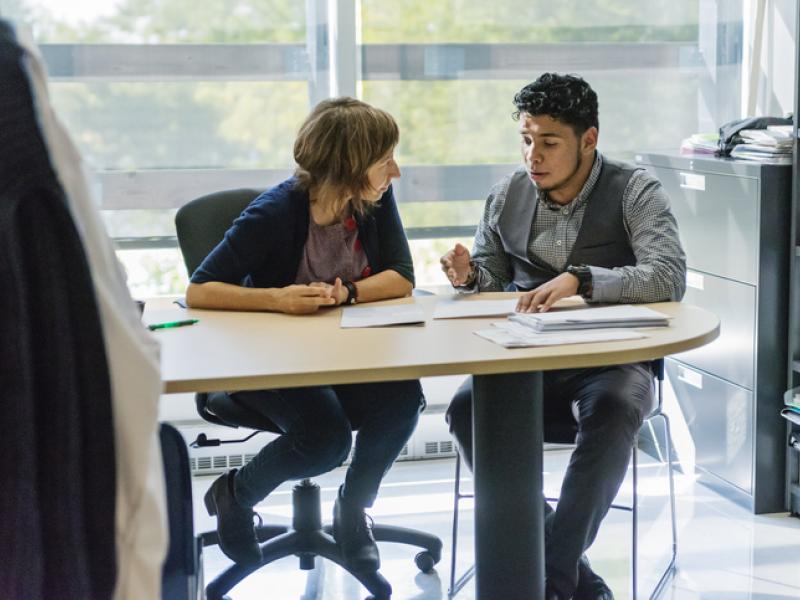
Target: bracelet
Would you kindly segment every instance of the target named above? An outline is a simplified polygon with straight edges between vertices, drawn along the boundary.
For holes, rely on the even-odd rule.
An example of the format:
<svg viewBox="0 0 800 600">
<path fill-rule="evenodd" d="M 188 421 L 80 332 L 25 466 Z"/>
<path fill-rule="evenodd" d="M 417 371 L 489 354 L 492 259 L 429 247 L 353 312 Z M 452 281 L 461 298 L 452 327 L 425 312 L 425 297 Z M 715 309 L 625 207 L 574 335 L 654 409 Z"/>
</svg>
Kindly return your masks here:
<svg viewBox="0 0 800 600">
<path fill-rule="evenodd" d="M 357 303 L 357 299 L 358 295 L 357 289 L 354 283 L 350 281 L 343 281 L 342 285 L 347 289 L 348 293 L 346 298 L 343 302 L 343 304 L 350 305 Z"/>
</svg>

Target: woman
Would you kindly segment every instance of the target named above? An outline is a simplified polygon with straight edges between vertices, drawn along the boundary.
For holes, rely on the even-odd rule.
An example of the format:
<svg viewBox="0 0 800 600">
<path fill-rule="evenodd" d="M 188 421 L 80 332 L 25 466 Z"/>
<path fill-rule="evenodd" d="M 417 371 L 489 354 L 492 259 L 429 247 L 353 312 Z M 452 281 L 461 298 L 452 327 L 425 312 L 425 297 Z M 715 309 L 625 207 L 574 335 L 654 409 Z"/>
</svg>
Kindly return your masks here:
<svg viewBox="0 0 800 600">
<path fill-rule="evenodd" d="M 391 188 L 391 181 L 401 174 L 392 154 L 399 138 L 398 126 L 389 114 L 350 97 L 322 101 L 304 121 L 294 145 L 294 157 L 298 166 L 293 177 L 261 194 L 250 204 L 192 276 L 186 299 L 191 307 L 237 310 L 263 310 L 299 314 L 312 313 L 331 306 L 409 296 L 414 282 L 412 261 Z M 211 395 L 208 410 L 216 413 L 212 398 L 223 399 L 275 426 L 282 434 L 262 449 L 251 462 L 238 470 L 233 469 L 214 482 L 204 498 L 210 514 L 216 515 L 221 548 L 234 562 L 257 563 L 261 557 L 253 525 L 253 507 L 284 481 L 314 476 L 340 466 L 349 454 L 353 429 L 358 429 L 355 452 L 334 506 L 333 534 L 350 569 L 367 571 L 379 569 L 379 554 L 363 509 L 372 505 L 382 479 L 413 432 L 424 403 L 420 383 L 416 380 L 350 385 L 324 386 Z"/>
</svg>

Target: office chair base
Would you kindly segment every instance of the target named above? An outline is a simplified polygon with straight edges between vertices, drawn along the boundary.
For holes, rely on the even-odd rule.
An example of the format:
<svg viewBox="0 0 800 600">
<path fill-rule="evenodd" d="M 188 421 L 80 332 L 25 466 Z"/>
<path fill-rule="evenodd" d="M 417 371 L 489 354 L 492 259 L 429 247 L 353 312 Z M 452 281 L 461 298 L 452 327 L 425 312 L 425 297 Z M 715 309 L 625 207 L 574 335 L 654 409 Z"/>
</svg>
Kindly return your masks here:
<svg viewBox="0 0 800 600">
<path fill-rule="evenodd" d="M 286 533 L 291 529 L 287 526 L 273 525 L 259 525 L 255 527 L 256 536 L 259 543 L 263 543 L 279 535 Z M 219 545 L 219 539 L 217 531 L 202 532 L 199 536 L 204 547 L 216 545 Z"/>
<path fill-rule="evenodd" d="M 373 528 L 373 534 L 377 542 L 385 542 L 396 543 L 420 547 L 425 550 L 415 555 L 414 561 L 419 570 L 425 573 L 430 573 L 436 564 L 441 560 L 442 548 L 442 542 L 438 537 L 418 530 L 395 526 L 376 524 Z M 324 528 L 327 533 L 332 527 L 328 526 Z"/>
<path fill-rule="evenodd" d="M 263 566 L 290 555 L 299 556 L 301 569 L 313 569 L 316 555 L 331 560 L 353 575 L 371 593 L 374 600 L 388 600 L 392 592 L 391 584 L 377 571 L 369 572 L 354 572 L 346 567 L 339 548 L 331 536 L 332 526 L 321 526 L 319 487 L 309 481 L 305 480 L 293 488 L 293 504 L 295 509 L 292 527 L 262 526 L 256 529 L 260 542 L 263 537 L 266 541 L 261 545 L 262 557 L 260 564 L 252 565 L 233 564 L 207 585 L 206 590 L 206 600 L 226 600 L 225 594 L 246 577 Z M 375 525 L 372 530 L 376 541 L 400 543 L 422 547 L 423 551 L 416 555 L 415 563 L 422 572 L 429 573 L 441 558 L 442 541 L 430 534 L 406 528 L 384 525 Z M 216 533 L 202 535 L 204 545 L 213 545 L 216 540 Z"/>
<path fill-rule="evenodd" d="M 255 566 L 234 564 L 212 581 L 206 588 L 206 600 L 223 600 L 224 595 L 243 579 L 262 566 L 291 555 L 298 555 L 302 559 L 312 557 L 321 556 L 347 569 L 340 551 L 334 540 L 322 531 L 310 532 L 291 531 L 273 538 L 262 545 L 262 562 Z M 388 599 L 392 592 L 391 584 L 377 571 L 369 572 L 358 572 L 348 571 L 377 599 Z"/>
</svg>

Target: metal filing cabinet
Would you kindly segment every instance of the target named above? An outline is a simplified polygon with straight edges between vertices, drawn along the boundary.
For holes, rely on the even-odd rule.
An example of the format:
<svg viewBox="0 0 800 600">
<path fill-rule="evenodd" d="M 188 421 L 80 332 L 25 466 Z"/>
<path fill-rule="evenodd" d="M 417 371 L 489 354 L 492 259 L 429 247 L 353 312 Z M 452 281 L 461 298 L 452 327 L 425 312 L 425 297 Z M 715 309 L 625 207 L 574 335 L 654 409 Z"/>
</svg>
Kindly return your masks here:
<svg viewBox="0 0 800 600">
<path fill-rule="evenodd" d="M 701 156 L 685 156 L 674 154 L 639 154 L 636 162 L 651 171 L 662 183 L 670 198 L 687 258 L 687 290 L 683 301 L 710 310 L 721 319 L 720 338 L 706 346 L 668 358 L 666 372 L 693 439 L 701 480 L 758 513 L 784 511 L 785 425 L 778 416 L 787 375 L 787 333 L 790 251 L 791 167 Z"/>
</svg>

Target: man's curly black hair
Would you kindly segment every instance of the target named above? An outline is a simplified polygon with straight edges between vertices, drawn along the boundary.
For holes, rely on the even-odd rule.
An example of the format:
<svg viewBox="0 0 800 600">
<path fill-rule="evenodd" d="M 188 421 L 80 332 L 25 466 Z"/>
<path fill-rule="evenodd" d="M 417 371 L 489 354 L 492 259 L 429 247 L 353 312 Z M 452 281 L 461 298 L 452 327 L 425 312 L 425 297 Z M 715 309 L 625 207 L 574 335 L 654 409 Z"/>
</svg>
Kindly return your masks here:
<svg viewBox="0 0 800 600">
<path fill-rule="evenodd" d="M 597 95 L 587 82 L 577 75 L 564 75 L 556 73 L 544 73 L 535 81 L 522 88 L 514 97 L 514 103 L 517 109 L 512 115 L 517 121 L 521 114 L 534 116 L 545 115 L 570 126 L 578 137 L 591 127 L 599 128 Z"/>
</svg>

